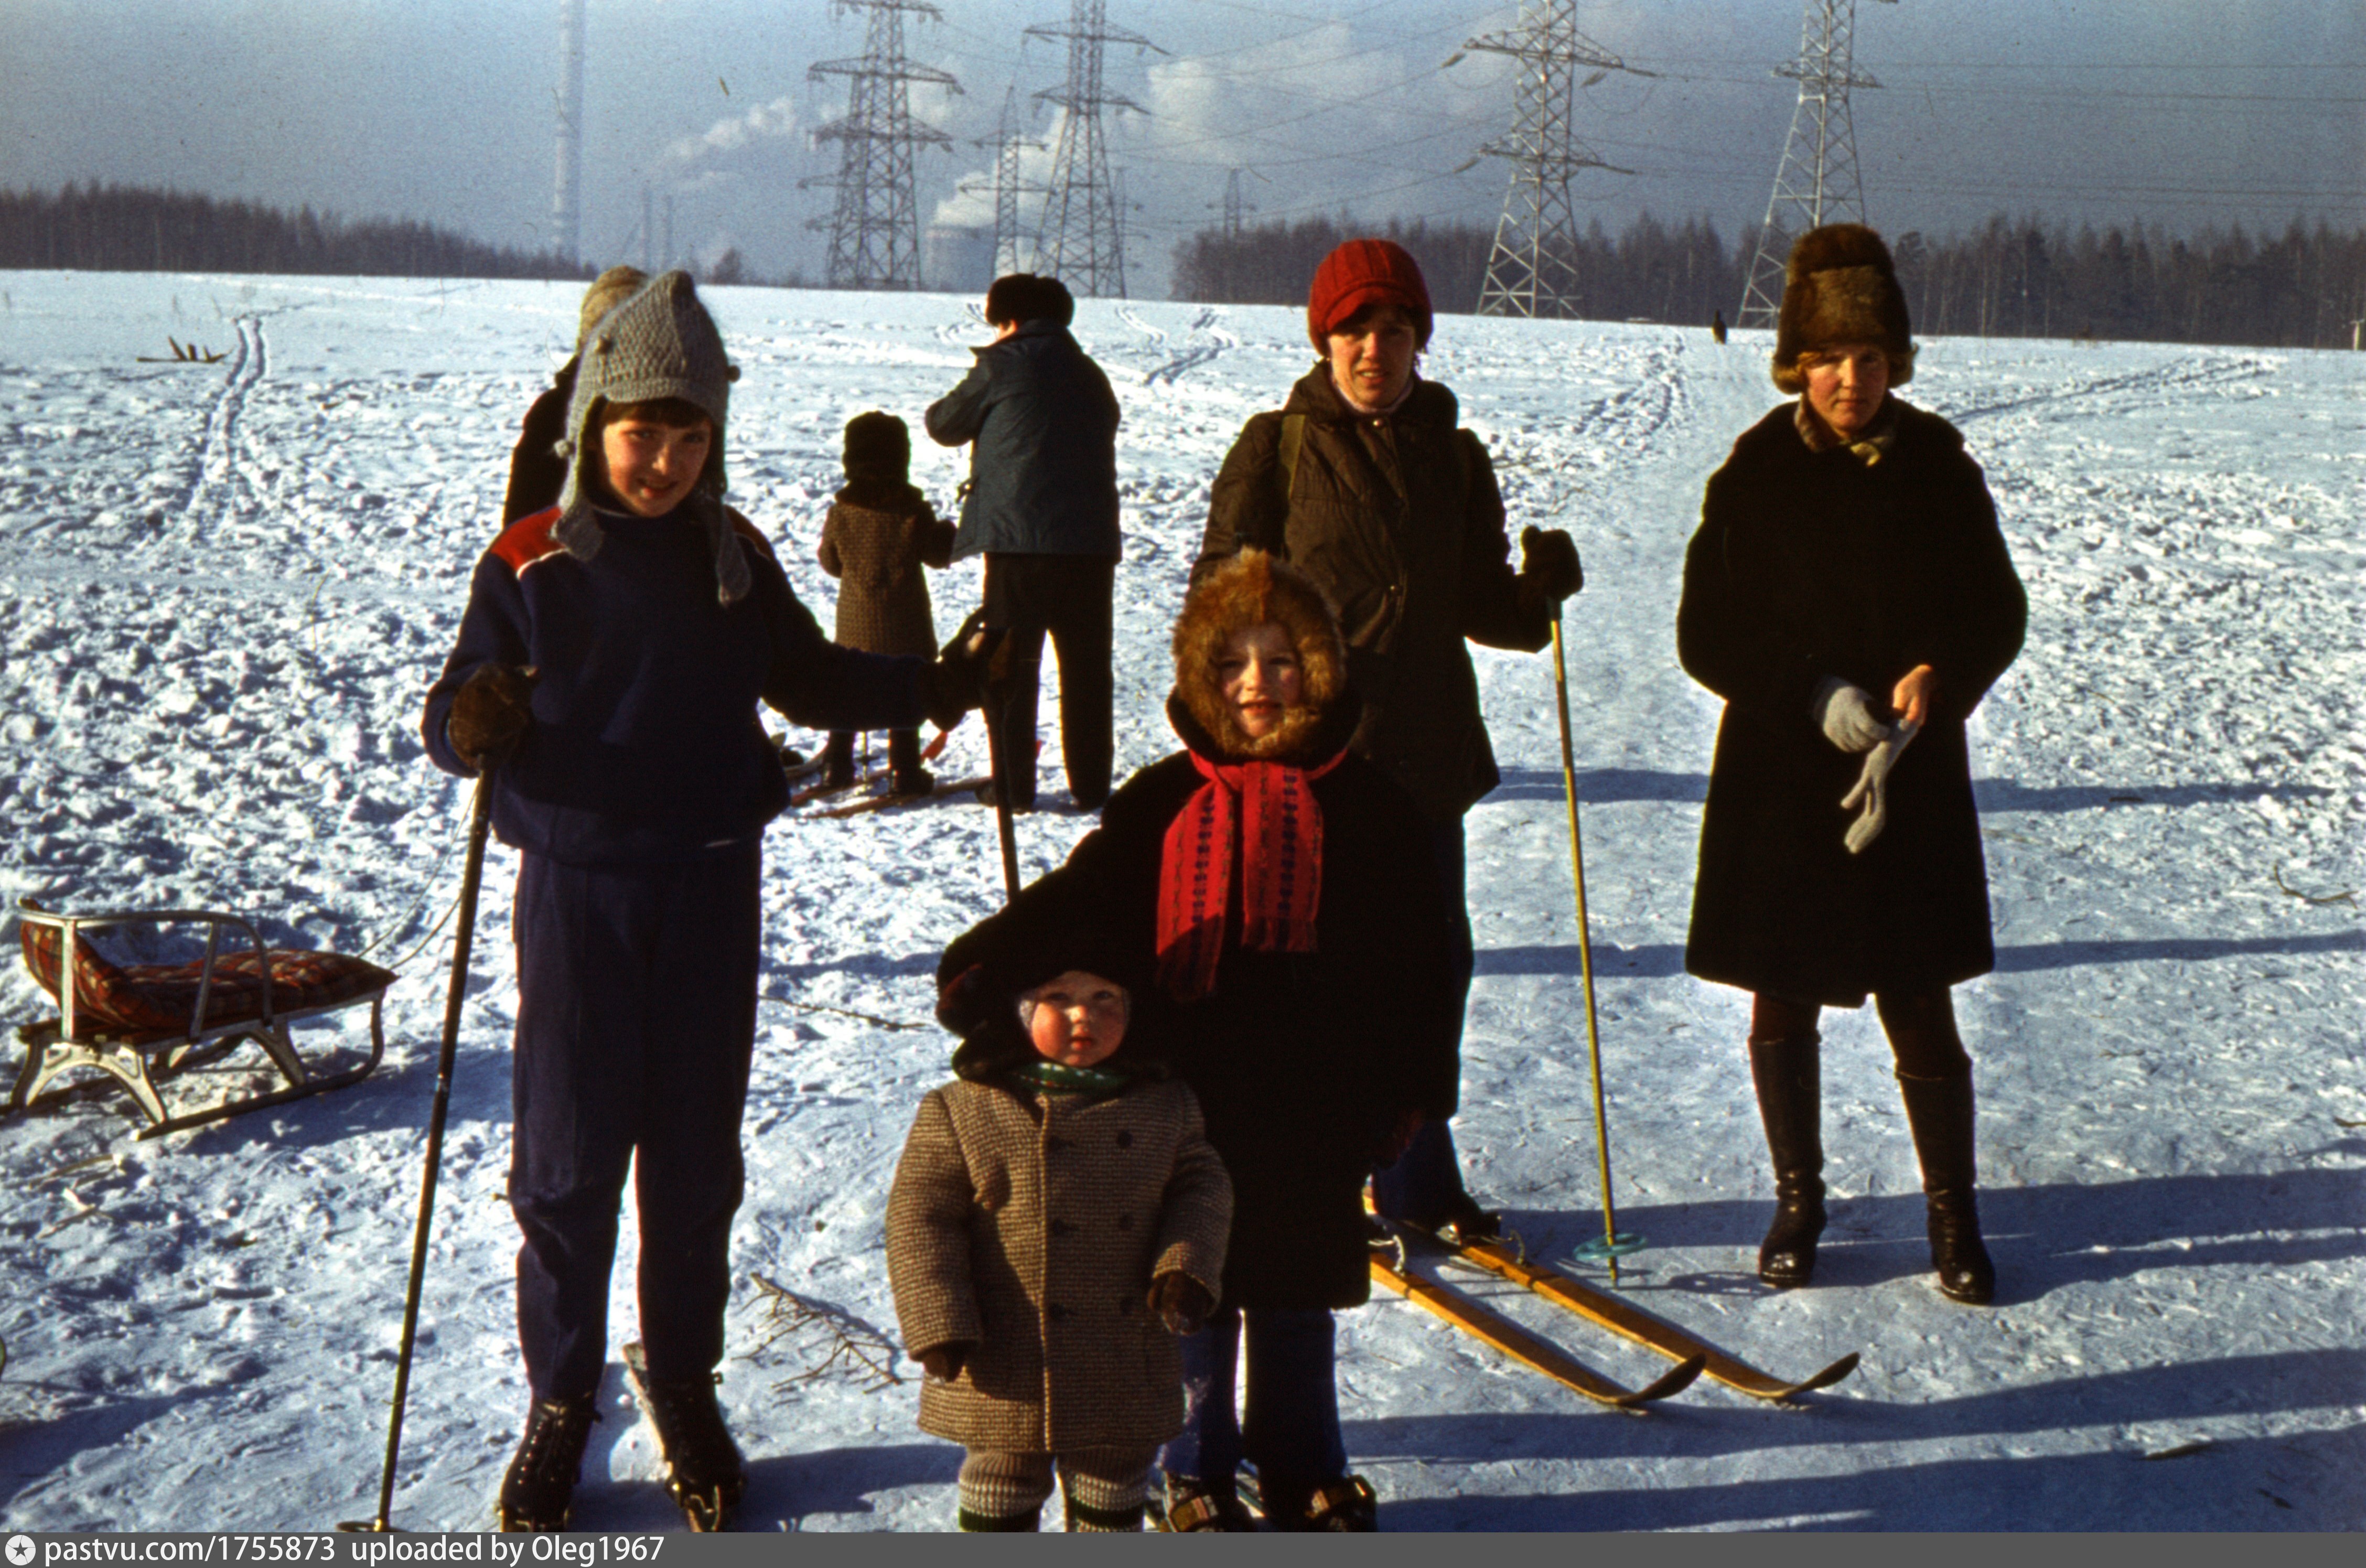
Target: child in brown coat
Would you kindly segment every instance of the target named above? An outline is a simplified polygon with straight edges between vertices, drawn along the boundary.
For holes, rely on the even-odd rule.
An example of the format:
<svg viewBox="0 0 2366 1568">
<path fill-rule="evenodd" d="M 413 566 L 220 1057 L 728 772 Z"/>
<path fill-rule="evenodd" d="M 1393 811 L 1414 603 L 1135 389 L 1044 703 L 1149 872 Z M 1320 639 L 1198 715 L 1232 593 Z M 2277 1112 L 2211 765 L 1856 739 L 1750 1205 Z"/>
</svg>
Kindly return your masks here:
<svg viewBox="0 0 2366 1568">
<path fill-rule="evenodd" d="M 921 568 L 949 566 L 955 529 L 936 516 L 929 501 L 908 482 L 910 446 L 907 425 L 896 416 L 872 411 L 856 416 L 846 426 L 843 461 L 847 482 L 838 492 L 824 524 L 817 558 L 825 570 L 840 581 L 834 640 L 842 646 L 873 653 L 930 655 L 936 649 L 930 597 Z M 891 789 L 897 795 L 928 794 L 934 778 L 920 765 L 917 728 L 889 731 Z M 853 731 L 831 731 L 826 753 L 825 784 L 840 787 L 854 783 Z"/>
<path fill-rule="evenodd" d="M 952 1063 L 958 1079 L 924 1099 L 899 1164 L 886 1214 L 888 1266 L 905 1344 L 928 1372 L 918 1413 L 922 1430 L 965 1444 L 958 1518 L 963 1530 L 1033 1530 L 1058 1465 L 1070 1530 L 1139 1530 L 1157 1447 L 1182 1427 L 1180 1336 L 1196 1331 L 1216 1303 L 1231 1218 L 1232 1183 L 1206 1136 L 1195 1095 L 1139 1048 L 1126 1052 L 1131 993 L 1110 976 L 1132 970 L 1097 933 L 1072 933 L 1031 945 L 1034 960 L 1018 975 L 972 969 L 948 987 L 939 1017 L 966 1036 Z"/>
</svg>

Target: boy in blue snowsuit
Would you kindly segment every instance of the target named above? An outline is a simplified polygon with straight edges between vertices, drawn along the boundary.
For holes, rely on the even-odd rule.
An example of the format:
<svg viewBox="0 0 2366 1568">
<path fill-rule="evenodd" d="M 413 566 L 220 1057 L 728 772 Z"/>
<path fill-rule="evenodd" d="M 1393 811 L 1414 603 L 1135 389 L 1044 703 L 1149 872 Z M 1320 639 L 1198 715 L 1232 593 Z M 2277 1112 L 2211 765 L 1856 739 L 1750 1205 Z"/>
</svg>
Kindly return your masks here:
<svg viewBox="0 0 2366 1568">
<path fill-rule="evenodd" d="M 524 1239 L 518 1258 L 518 1317 L 534 1404 L 500 1499 L 502 1529 L 564 1529 L 607 1355 L 606 1306 L 624 1180 L 637 1152 L 640 1330 L 647 1359 L 646 1391 L 676 1496 L 694 1528 L 718 1529 L 744 1487 L 744 1469 L 714 1398 L 729 1288 L 728 1235 L 744 1185 L 739 1134 L 755 1033 L 762 830 L 787 801 L 787 781 L 756 713 L 760 699 L 811 728 L 873 729 L 952 723 L 978 700 L 975 659 L 872 656 L 835 647 L 796 598 L 762 536 L 722 502 L 728 384 L 738 375 L 686 273 L 654 278 L 607 314 L 586 340 L 569 408 L 567 484 L 557 506 L 513 523 L 477 566 L 456 645 L 427 698 L 422 736 L 437 766 L 465 777 L 494 764 L 493 830 L 521 853 L 513 923 L 519 984 L 510 1200 Z"/>
</svg>

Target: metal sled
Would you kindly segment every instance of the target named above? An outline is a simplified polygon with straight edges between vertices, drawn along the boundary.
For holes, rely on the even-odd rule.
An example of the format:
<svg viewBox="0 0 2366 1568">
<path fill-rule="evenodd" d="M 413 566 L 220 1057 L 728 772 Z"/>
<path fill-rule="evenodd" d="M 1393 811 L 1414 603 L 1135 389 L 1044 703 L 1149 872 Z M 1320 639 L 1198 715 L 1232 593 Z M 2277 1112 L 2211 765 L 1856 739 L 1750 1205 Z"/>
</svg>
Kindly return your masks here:
<svg viewBox="0 0 2366 1568">
<path fill-rule="evenodd" d="M 382 998 L 397 976 L 374 964 L 336 953 L 266 948 L 253 923 L 236 914 L 188 909 L 116 911 L 73 916 L 51 911 L 28 899 L 18 902 L 24 963 L 34 979 L 60 1005 L 60 1016 L 18 1026 L 16 1033 L 27 1051 L 6 1109 L 29 1109 L 50 1081 L 76 1067 L 95 1067 L 118 1080 L 149 1122 L 139 1137 L 152 1138 L 350 1086 L 371 1074 L 383 1056 Z M 158 1085 L 185 1067 L 218 1058 L 247 1039 L 259 1045 L 285 1081 L 280 1088 L 180 1115 L 169 1112 Z M 116 964 L 97 953 L 81 933 L 112 926 L 203 923 L 208 931 L 203 958 L 182 964 Z M 371 1049 L 366 1061 L 331 1075 L 314 1075 L 293 1046 L 293 1022 L 365 1003 L 370 1004 Z M 223 953 L 223 929 L 243 933 L 247 944 Z"/>
</svg>

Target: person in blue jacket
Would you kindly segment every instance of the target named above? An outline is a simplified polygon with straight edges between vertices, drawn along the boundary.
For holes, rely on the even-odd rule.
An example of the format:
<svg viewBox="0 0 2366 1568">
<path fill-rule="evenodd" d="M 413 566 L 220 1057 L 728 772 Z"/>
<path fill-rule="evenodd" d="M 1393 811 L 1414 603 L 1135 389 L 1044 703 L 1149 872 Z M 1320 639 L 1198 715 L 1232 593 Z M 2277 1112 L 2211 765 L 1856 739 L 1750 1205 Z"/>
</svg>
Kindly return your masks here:
<svg viewBox="0 0 2366 1568">
<path fill-rule="evenodd" d="M 960 384 L 925 412 L 926 430 L 941 446 L 975 445 L 952 559 L 984 553 L 986 621 L 1008 639 L 997 659 L 1008 673 L 998 677 L 986 716 L 999 753 L 996 776 L 1008 784 L 1014 810 L 1031 809 L 1035 797 L 1034 739 L 1042 643 L 1049 634 L 1059 663 L 1061 749 L 1073 801 L 1081 809 L 1098 809 L 1109 795 L 1113 755 L 1112 631 L 1114 573 L 1121 553 L 1114 444 L 1121 412 L 1108 378 L 1069 333 L 1075 299 L 1058 279 L 1017 273 L 996 280 L 986 296 L 985 315 L 997 333 Z"/>
<path fill-rule="evenodd" d="M 794 593 L 763 536 L 722 501 L 728 386 L 738 375 L 686 273 L 653 278 L 605 315 L 586 339 L 569 407 L 567 483 L 557 505 L 511 525 L 477 565 L 456 646 L 426 700 L 422 738 L 436 766 L 465 777 L 496 765 L 491 819 L 500 840 L 521 852 L 513 920 L 518 977 L 510 1202 L 524 1238 L 517 1261 L 518 1320 L 533 1404 L 499 1502 L 502 1529 L 564 1529 L 607 1356 L 606 1307 L 624 1182 L 637 1156 L 638 1299 L 648 1395 L 676 1498 L 697 1528 L 718 1528 L 745 1486 L 742 1462 L 715 1401 L 729 1286 L 728 1232 L 744 1187 L 739 1132 L 755 1038 L 762 831 L 788 799 L 786 776 L 757 716 L 760 699 L 807 728 L 865 729 L 954 723 L 976 700 L 983 648 L 958 637 L 941 660 L 870 655 L 833 646 Z"/>
</svg>

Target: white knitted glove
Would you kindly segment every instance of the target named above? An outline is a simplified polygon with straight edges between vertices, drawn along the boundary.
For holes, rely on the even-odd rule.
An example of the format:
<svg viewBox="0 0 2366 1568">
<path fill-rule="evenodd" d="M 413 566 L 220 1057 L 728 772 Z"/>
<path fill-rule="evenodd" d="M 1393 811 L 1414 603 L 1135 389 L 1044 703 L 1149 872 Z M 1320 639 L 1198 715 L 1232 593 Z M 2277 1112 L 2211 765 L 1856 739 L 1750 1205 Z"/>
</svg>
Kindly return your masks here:
<svg viewBox="0 0 2366 1568">
<path fill-rule="evenodd" d="M 1862 689 L 1835 678 L 1828 678 L 1818 690 L 1811 710 L 1816 723 L 1831 742 L 1844 752 L 1860 753 L 1869 750 L 1890 737 L 1893 730 L 1876 716 L 1873 697 Z"/>
<path fill-rule="evenodd" d="M 1897 726 L 1890 738 L 1880 742 L 1868 753 L 1857 784 L 1841 803 L 1843 810 L 1863 804 L 1863 811 L 1846 833 L 1845 845 L 1851 854 L 1860 853 L 1886 829 L 1886 784 L 1890 770 L 1921 728 L 1916 722 L 1905 721 Z"/>
</svg>

